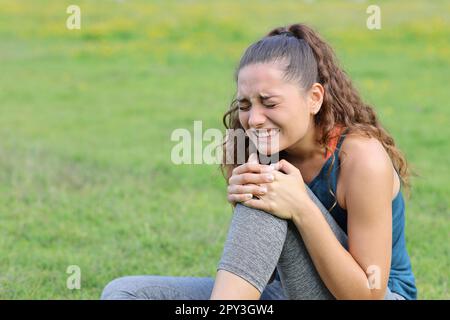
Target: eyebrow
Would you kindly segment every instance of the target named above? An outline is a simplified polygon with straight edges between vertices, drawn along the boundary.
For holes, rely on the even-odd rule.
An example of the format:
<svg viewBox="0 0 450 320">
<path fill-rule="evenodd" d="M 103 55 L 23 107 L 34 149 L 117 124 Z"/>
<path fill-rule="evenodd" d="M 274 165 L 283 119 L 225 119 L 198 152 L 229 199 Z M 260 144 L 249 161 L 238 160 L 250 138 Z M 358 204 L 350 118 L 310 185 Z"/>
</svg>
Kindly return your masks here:
<svg viewBox="0 0 450 320">
<path fill-rule="evenodd" d="M 265 100 L 269 99 L 273 97 L 279 97 L 282 95 L 268 95 L 260 94 L 259 96 L 261 100 Z M 238 97 L 237 100 L 239 102 L 248 101 L 248 99 L 244 97 Z"/>
</svg>

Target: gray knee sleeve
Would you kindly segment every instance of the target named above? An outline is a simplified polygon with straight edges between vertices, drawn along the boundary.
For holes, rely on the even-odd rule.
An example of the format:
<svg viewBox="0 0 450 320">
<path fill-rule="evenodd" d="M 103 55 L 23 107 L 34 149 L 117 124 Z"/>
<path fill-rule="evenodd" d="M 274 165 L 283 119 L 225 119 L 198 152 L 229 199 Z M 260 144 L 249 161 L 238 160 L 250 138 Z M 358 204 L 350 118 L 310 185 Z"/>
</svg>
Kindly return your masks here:
<svg viewBox="0 0 450 320">
<path fill-rule="evenodd" d="M 281 254 L 286 237 L 287 227 L 287 221 L 260 210 L 250 208 L 238 203 L 235 208 L 234 213 L 229 229 L 222 256 L 217 268 L 236 274 L 250 283 L 262 292 L 273 274 Z"/>
</svg>

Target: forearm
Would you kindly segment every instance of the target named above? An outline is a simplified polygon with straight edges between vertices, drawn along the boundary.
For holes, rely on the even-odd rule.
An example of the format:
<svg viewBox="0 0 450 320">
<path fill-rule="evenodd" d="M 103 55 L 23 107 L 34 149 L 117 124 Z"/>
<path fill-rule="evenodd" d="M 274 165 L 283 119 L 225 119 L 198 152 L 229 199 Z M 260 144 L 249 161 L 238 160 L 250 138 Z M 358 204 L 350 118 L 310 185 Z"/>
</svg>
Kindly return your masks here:
<svg viewBox="0 0 450 320">
<path fill-rule="evenodd" d="M 386 287 L 382 285 L 380 289 L 370 289 L 368 285 L 368 279 L 365 272 L 349 252 L 343 247 L 334 234 L 319 208 L 312 201 L 306 214 L 296 214 L 292 219 L 297 229 L 300 233 L 310 256 L 322 280 L 333 295 L 338 299 L 383 299 Z"/>
<path fill-rule="evenodd" d="M 240 277 L 232 273 L 225 270 L 218 270 L 216 276 L 214 285 L 210 300 L 256 300 L 260 299 L 261 294 L 258 290 L 247 281 Z"/>
</svg>

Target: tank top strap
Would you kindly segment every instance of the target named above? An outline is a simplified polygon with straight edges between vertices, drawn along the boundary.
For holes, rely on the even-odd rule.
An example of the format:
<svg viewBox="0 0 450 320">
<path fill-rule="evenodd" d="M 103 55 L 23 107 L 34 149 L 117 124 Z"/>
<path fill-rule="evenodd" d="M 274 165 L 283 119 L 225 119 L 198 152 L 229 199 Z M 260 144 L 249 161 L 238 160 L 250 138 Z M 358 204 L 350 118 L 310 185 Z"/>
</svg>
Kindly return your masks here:
<svg viewBox="0 0 450 320">
<path fill-rule="evenodd" d="M 337 138 L 337 143 L 331 158 L 334 158 L 328 160 L 330 161 L 327 173 L 329 174 L 329 177 L 328 184 L 331 188 L 335 195 L 337 192 L 337 182 L 340 168 L 340 164 L 339 153 L 341 149 L 342 144 L 349 130 L 348 128 L 341 128 L 340 133 L 340 134 Z"/>
</svg>

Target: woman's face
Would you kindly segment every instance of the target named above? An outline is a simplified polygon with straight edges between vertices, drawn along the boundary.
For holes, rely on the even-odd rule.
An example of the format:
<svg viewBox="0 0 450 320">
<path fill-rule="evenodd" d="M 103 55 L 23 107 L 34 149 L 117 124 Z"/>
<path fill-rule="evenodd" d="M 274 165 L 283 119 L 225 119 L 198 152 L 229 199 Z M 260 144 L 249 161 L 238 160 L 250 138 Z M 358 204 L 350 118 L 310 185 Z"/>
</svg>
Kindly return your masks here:
<svg viewBox="0 0 450 320">
<path fill-rule="evenodd" d="M 238 90 L 237 97 L 239 105 L 239 119 L 242 126 L 251 140 L 255 145 L 259 152 L 268 155 L 284 150 L 295 144 L 305 136 L 310 128 L 313 118 L 320 108 L 322 96 L 318 97 L 315 85 L 308 92 L 304 92 L 297 83 L 285 81 L 281 70 L 276 63 L 259 63 L 245 66 L 238 72 Z"/>
</svg>

